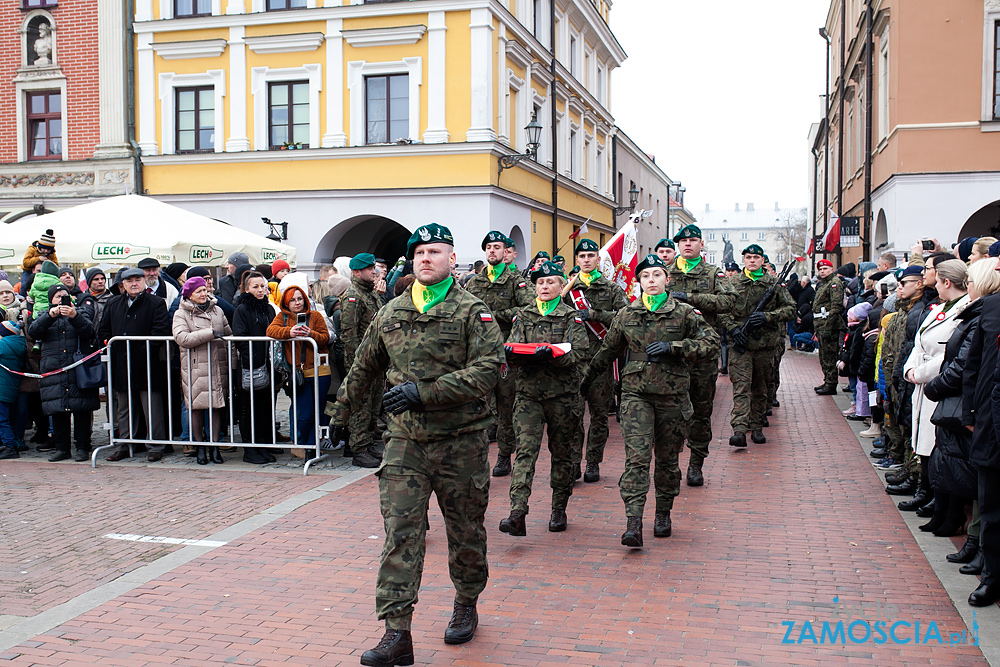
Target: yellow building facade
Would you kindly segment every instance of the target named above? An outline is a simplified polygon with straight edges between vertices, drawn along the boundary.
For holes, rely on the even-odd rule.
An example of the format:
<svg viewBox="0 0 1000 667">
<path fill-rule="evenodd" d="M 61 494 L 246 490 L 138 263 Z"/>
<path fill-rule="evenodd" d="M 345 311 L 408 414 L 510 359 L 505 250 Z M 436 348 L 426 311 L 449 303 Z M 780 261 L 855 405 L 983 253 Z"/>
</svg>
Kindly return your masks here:
<svg viewBox="0 0 1000 667">
<path fill-rule="evenodd" d="M 400 255 L 412 230 L 433 220 L 453 229 L 460 263 L 481 258 L 480 242 L 489 229 L 498 229 L 516 240 L 523 265 L 538 250 L 555 251 L 584 220 L 598 243 L 614 234 L 614 181 L 611 177 L 613 120 L 608 109 L 611 74 L 626 57 L 607 24 L 610 2 L 600 0 L 512 0 L 137 0 L 134 24 L 136 135 L 142 154 L 144 190 L 155 197 L 259 233 L 262 218 L 288 222 L 288 242 L 298 248 L 299 268 L 310 269 L 339 257 L 369 250 L 390 260 Z M 534 114 L 542 128 L 538 155 L 499 173 L 499 156 L 527 151 L 525 128 Z M 554 16 L 555 65 L 549 49 Z"/>
</svg>

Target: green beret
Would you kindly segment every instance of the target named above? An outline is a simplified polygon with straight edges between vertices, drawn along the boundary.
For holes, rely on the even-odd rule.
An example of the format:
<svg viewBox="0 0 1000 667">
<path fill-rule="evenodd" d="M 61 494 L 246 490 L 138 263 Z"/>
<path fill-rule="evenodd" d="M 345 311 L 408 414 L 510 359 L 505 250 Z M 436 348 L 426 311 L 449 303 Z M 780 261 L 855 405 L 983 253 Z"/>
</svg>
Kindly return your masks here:
<svg viewBox="0 0 1000 667">
<path fill-rule="evenodd" d="M 675 243 L 684 238 L 702 238 L 702 232 L 695 224 L 688 224 L 679 230 L 673 238 Z"/>
<path fill-rule="evenodd" d="M 581 269 L 578 265 L 574 265 L 570 271 L 569 273 L 571 274 L 578 273 L 582 270 Z"/>
<path fill-rule="evenodd" d="M 654 248 L 654 251 L 662 247 L 666 247 L 672 249 L 676 249 L 674 241 L 667 238 L 662 238 L 657 244 Z"/>
<path fill-rule="evenodd" d="M 599 252 L 599 248 L 598 244 L 594 241 L 590 239 L 584 239 L 579 242 L 575 248 L 575 254 L 582 252 Z"/>
<path fill-rule="evenodd" d="M 534 259 L 542 258 L 543 257 L 547 259 L 551 259 L 550 258 L 549 254 L 545 251 L 540 251 L 535 255 Z"/>
<path fill-rule="evenodd" d="M 530 276 L 532 283 L 536 283 L 539 278 L 553 276 L 565 277 L 562 268 L 557 264 L 551 261 L 545 261 L 538 269 L 531 272 Z"/>
<path fill-rule="evenodd" d="M 742 251 L 742 255 L 753 254 L 764 256 L 764 252 L 761 246 L 757 244 L 751 244 Z"/>
<path fill-rule="evenodd" d="M 374 266 L 375 262 L 375 258 L 373 254 L 369 253 L 360 253 L 352 258 L 349 263 L 349 268 L 352 270 L 359 270 Z"/>
<path fill-rule="evenodd" d="M 516 245 L 513 239 L 509 237 L 505 237 L 507 246 L 510 248 L 516 248 Z"/>
<path fill-rule="evenodd" d="M 436 223 L 432 223 L 419 227 L 411 236 L 408 241 L 406 255 L 407 259 L 412 260 L 416 247 L 423 244 L 444 243 L 454 246 L 454 239 L 452 234 L 448 228 Z"/>
<path fill-rule="evenodd" d="M 557 263 L 560 262 L 565 262 L 565 258 L 561 255 L 555 255 L 552 259 L 552 261 Z"/>
<path fill-rule="evenodd" d="M 667 269 L 667 266 L 659 256 L 654 254 L 648 254 L 642 261 L 637 264 L 635 271 L 635 276 L 637 279 L 644 269 L 657 267 L 662 268 L 666 273 Z"/>
<path fill-rule="evenodd" d="M 497 242 L 503 243 L 507 246 L 512 245 L 509 238 L 500 232 L 494 231 L 490 231 L 483 240 L 482 245 L 482 249 L 485 250 L 487 244 Z"/>
</svg>

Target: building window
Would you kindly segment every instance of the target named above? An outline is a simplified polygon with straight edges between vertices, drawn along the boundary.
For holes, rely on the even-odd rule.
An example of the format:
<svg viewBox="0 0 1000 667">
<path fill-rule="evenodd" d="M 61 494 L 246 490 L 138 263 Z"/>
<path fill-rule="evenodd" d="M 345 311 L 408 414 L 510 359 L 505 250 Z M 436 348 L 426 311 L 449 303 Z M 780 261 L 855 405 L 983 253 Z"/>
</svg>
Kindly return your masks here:
<svg viewBox="0 0 1000 667">
<path fill-rule="evenodd" d="M 210 16 L 212 13 L 212 0 L 174 0 L 174 17 Z"/>
<path fill-rule="evenodd" d="M 310 128 L 309 121 L 309 84 L 305 81 L 296 81 L 292 82 L 273 82 L 268 85 L 269 100 L 268 109 L 269 145 L 272 150 L 291 147 L 298 148 L 308 148 Z"/>
<path fill-rule="evenodd" d="M 537 39 L 541 40 L 542 26 L 542 0 L 533 0 L 533 34 Z"/>
<path fill-rule="evenodd" d="M 765 240 L 765 232 L 762 231 L 758 233 L 758 240 L 762 241 Z"/>
<path fill-rule="evenodd" d="M 21 7 L 27 9 L 57 6 L 57 0 L 22 0 Z"/>
<path fill-rule="evenodd" d="M 390 143 L 399 139 L 409 138 L 409 74 L 404 74 L 383 76 L 369 76 L 365 78 L 366 122 L 366 144 Z"/>
<path fill-rule="evenodd" d="M 722 234 L 722 238 L 725 242 L 726 241 L 730 240 L 730 235 L 727 231 Z"/>
<path fill-rule="evenodd" d="M 175 145 L 177 153 L 206 152 L 215 150 L 215 91 L 213 86 L 201 86 L 203 87 L 181 88 L 175 89 L 176 100 L 175 105 L 176 118 L 175 123 L 176 132 Z"/>
<path fill-rule="evenodd" d="M 716 262 L 716 254 L 714 253 L 709 253 L 708 256 L 708 263 L 711 264 L 715 264 Z"/>
<path fill-rule="evenodd" d="M 709 240 L 711 241 L 715 241 L 716 239 L 716 234 L 714 233 L 709 233 Z"/>
<path fill-rule="evenodd" d="M 597 188 L 599 193 L 604 193 L 605 189 L 605 178 L 606 166 L 604 162 L 604 154 L 603 149 L 599 147 L 596 153 L 596 172 Z"/>
<path fill-rule="evenodd" d="M 577 171 L 577 132 L 571 129 L 570 134 L 570 157 L 569 162 L 570 174 L 570 178 L 575 180 Z"/>
<path fill-rule="evenodd" d="M 778 263 L 781 264 L 784 262 L 784 253 L 778 253 L 776 258 Z"/>
<path fill-rule="evenodd" d="M 597 67 L 596 84 L 596 95 L 598 102 L 604 104 L 604 71 L 603 67 Z"/>
<path fill-rule="evenodd" d="M 889 129 L 888 99 L 889 87 L 889 55 L 888 32 L 887 30 L 880 39 L 880 48 L 878 78 L 878 135 L 880 140 L 887 136 Z M 1000 30 L 1000 24 L 997 29 Z"/>
<path fill-rule="evenodd" d="M 61 159 L 63 151 L 62 146 L 61 95 L 60 91 L 47 91 L 27 94 L 28 150 L 28 160 L 40 160 Z"/>
<path fill-rule="evenodd" d="M 746 232 L 742 232 L 741 235 L 741 240 L 748 240 L 748 233 Z"/>
<path fill-rule="evenodd" d="M 267 0 L 267 5 L 266 7 L 267 11 L 284 10 L 288 9 L 307 8 L 307 0 Z"/>
<path fill-rule="evenodd" d="M 1000 119 L 1000 38 L 1000 21 L 996 21 L 994 25 L 995 36 L 994 51 L 994 93 L 993 116 L 995 120 Z"/>
<path fill-rule="evenodd" d="M 577 73 L 577 41 L 575 37 L 571 36 L 570 39 L 569 65 L 570 73 L 575 77 Z"/>
</svg>

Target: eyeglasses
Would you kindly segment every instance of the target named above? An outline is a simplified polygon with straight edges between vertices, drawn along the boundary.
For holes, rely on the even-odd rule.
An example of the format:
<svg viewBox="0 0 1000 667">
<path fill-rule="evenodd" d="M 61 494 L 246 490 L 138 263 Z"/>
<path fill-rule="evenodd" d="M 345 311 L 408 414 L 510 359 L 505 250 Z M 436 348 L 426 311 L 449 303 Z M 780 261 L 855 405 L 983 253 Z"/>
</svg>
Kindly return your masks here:
<svg viewBox="0 0 1000 667">
<path fill-rule="evenodd" d="M 902 280 L 900 284 L 904 285 L 908 284 L 912 284 L 922 282 L 921 280 L 917 279 L 913 279 L 911 280 Z"/>
</svg>

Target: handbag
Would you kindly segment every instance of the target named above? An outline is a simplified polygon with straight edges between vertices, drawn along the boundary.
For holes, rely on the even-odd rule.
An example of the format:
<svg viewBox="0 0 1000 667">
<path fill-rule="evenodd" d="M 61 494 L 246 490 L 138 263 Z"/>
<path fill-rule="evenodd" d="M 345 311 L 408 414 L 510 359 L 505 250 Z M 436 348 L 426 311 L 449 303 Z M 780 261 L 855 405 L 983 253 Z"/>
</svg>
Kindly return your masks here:
<svg viewBox="0 0 1000 667">
<path fill-rule="evenodd" d="M 294 381 L 294 387 L 296 391 L 302 389 L 305 384 L 305 377 L 303 371 L 303 367 L 305 360 L 305 346 L 301 344 L 300 361 L 299 365 L 293 368 L 291 373 L 287 380 L 288 383 L 286 389 L 287 393 L 291 395 L 293 388 L 292 384 Z"/>
<path fill-rule="evenodd" d="M 241 368 L 241 386 L 244 391 L 259 390 L 268 386 L 270 380 L 269 373 L 267 366 L 260 366 L 262 367 L 251 369 Z"/>
<path fill-rule="evenodd" d="M 962 395 L 952 396 L 941 399 L 936 406 L 930 420 L 933 425 L 951 430 L 959 430 L 963 428 L 962 422 L 963 404 Z"/>
<path fill-rule="evenodd" d="M 101 387 L 107 385 L 106 368 L 105 364 L 101 360 L 101 355 L 96 355 L 91 359 L 78 365 L 74 368 L 77 387 L 81 389 L 92 389 Z M 73 361 L 76 362 L 88 356 L 87 353 L 82 352 L 78 343 L 78 348 L 73 354 Z"/>
</svg>

